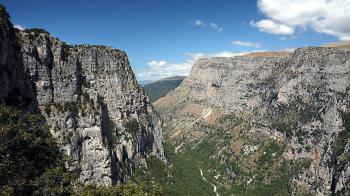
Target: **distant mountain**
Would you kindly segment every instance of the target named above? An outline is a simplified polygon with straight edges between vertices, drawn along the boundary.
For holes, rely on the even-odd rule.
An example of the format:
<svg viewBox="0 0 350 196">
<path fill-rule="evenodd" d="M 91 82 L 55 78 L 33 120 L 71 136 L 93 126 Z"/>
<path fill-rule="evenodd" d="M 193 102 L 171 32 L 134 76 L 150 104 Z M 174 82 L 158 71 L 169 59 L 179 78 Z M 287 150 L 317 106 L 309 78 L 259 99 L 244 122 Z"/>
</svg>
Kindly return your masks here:
<svg viewBox="0 0 350 196">
<path fill-rule="evenodd" d="M 149 97 L 151 102 L 153 102 L 160 98 L 160 97 L 164 97 L 166 95 L 172 90 L 173 90 L 180 85 L 182 81 L 187 77 L 184 76 L 171 76 L 173 77 L 169 77 L 161 79 L 152 83 L 151 83 L 144 85 L 144 89 Z"/>
<path fill-rule="evenodd" d="M 151 83 L 155 82 L 155 80 L 141 80 L 137 82 L 139 83 L 139 84 L 143 86 Z"/>
<path fill-rule="evenodd" d="M 350 41 L 343 41 L 339 42 L 329 43 L 321 45 L 323 47 L 327 47 L 342 48 L 350 48 Z"/>
</svg>

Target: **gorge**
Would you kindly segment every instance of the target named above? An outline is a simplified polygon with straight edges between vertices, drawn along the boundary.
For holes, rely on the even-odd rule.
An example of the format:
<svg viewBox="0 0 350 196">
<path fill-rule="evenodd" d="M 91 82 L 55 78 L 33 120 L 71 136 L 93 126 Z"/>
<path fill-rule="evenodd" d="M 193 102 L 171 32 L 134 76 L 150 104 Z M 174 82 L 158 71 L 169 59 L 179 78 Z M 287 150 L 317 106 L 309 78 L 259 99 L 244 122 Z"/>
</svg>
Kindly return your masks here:
<svg viewBox="0 0 350 196">
<path fill-rule="evenodd" d="M 199 59 L 193 67 L 190 74 L 179 87 L 154 103 L 164 121 L 165 138 L 176 146 L 177 154 L 195 150 L 203 157 L 198 160 L 197 164 L 207 169 L 207 174 L 218 188 L 219 193 L 264 195 L 309 194 L 315 195 L 346 194 L 349 188 L 349 93 L 350 49 L 346 47 L 311 47 L 298 49 L 291 53 L 257 53 L 231 58 L 211 58 Z"/>
<path fill-rule="evenodd" d="M 0 5 L 0 133 L 1 144 L 15 143 L 18 131 L 26 139 L 30 138 L 40 146 L 33 151 L 49 158 L 45 149 L 56 144 L 62 157 L 58 162 L 63 163 L 65 169 L 76 176 L 73 181 L 64 183 L 58 180 L 60 174 L 53 173 L 53 178 L 44 178 L 45 171 L 41 172 L 38 180 L 19 182 L 23 184 L 33 183 L 38 188 L 41 181 L 55 187 L 48 191 L 16 192 L 17 186 L 11 187 L 13 172 L 6 173 L 6 169 L 24 170 L 25 166 L 14 168 L 16 160 L 7 161 L 12 154 L 0 151 L 0 171 L 9 182 L 0 181 L 0 194 L 10 193 L 26 195 L 350 195 L 350 45 L 340 43 L 314 47 L 303 47 L 290 52 L 256 52 L 233 57 L 208 57 L 196 59 L 188 77 L 174 77 L 161 80 L 147 86 L 147 91 L 139 84 L 132 69 L 126 52 L 109 46 L 93 45 L 71 45 L 59 40 L 43 29 L 15 29 L 5 8 Z M 45 146 L 41 145 L 43 139 L 38 136 L 31 138 L 38 126 L 40 135 L 51 141 Z M 141 187 L 145 184 L 152 188 L 136 188 L 129 192 L 130 182 Z M 102 190 L 120 185 L 117 192 Z M 71 190 L 57 190 L 65 185 L 69 184 Z M 32 127 L 22 126 L 21 121 L 27 122 Z M 14 154 L 20 150 L 11 145 Z M 28 158 L 32 153 L 22 161 L 32 163 Z M 33 163 L 38 163 L 45 164 L 45 159 Z M 18 115 L 20 109 L 25 115 Z M 152 95 L 151 101 L 147 94 Z M 15 121 L 9 118 L 15 116 Z"/>
</svg>

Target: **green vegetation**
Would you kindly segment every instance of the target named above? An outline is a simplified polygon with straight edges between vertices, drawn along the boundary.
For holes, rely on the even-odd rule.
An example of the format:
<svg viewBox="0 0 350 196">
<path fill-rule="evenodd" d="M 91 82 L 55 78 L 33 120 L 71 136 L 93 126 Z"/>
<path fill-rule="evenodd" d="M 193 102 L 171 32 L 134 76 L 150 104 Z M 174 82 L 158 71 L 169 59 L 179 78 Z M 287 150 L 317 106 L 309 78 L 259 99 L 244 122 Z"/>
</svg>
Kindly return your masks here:
<svg viewBox="0 0 350 196">
<path fill-rule="evenodd" d="M 67 43 L 63 42 L 62 43 L 62 60 L 66 62 L 68 61 L 68 57 L 70 56 L 71 52 L 71 48 Z"/>
<path fill-rule="evenodd" d="M 175 147 L 167 142 L 164 145 L 166 155 L 169 162 L 169 167 L 154 157 L 150 157 L 147 161 L 148 168 L 139 168 L 134 174 L 135 179 L 141 181 L 158 183 L 164 185 L 164 190 L 167 195 L 214 195 L 212 183 L 217 186 L 217 190 L 220 195 L 290 195 L 292 187 L 292 178 L 302 170 L 310 166 L 310 162 L 308 159 L 286 160 L 282 155 L 286 147 L 284 143 L 265 138 L 248 137 L 244 132 L 251 129 L 246 119 L 233 116 L 228 116 L 220 119 L 218 126 L 204 125 L 197 127 L 200 130 L 205 130 L 207 135 L 201 140 L 197 139 L 195 142 L 182 146 L 180 151 L 174 152 Z M 257 149 L 248 154 L 244 154 L 244 145 L 258 146 Z M 202 179 L 199 169 L 203 170 L 203 175 L 209 181 L 207 182 Z M 235 144 L 241 143 L 239 147 L 228 147 Z M 182 141 L 189 142 L 185 136 Z"/>
<path fill-rule="evenodd" d="M 164 80 L 156 81 L 156 82 L 145 85 L 144 88 L 146 92 L 150 99 L 150 102 L 154 102 L 160 98 L 163 97 L 172 90 L 173 90 L 180 85 L 184 78 L 182 77 L 178 77 L 177 79 L 171 80 Z"/>
<path fill-rule="evenodd" d="M 138 168 L 134 174 L 135 181 L 139 181 L 162 184 L 166 195 L 213 195 L 213 187 L 202 179 L 199 168 L 201 168 L 206 179 L 210 182 L 214 183 L 218 188 L 218 192 L 222 195 L 288 195 L 292 177 L 298 173 L 301 169 L 309 167 L 310 161 L 303 159 L 292 161 L 284 160 L 281 156 L 284 146 L 273 141 L 266 142 L 263 147 L 266 153 L 261 155 L 256 162 L 256 168 L 245 172 L 245 160 L 242 162 L 230 161 L 220 162 L 218 158 L 211 157 L 215 154 L 215 143 L 210 139 L 205 139 L 194 149 L 186 149 L 182 152 L 174 153 L 174 147 L 168 143 L 165 143 L 165 150 L 167 158 L 170 162 L 170 166 L 166 165 L 155 157 L 148 158 L 147 162 L 148 168 Z M 217 174 L 221 174 L 222 178 L 216 179 L 213 177 Z M 230 172 L 234 173 L 235 177 L 230 179 Z M 248 187 L 247 182 L 251 179 L 251 183 Z"/>
<path fill-rule="evenodd" d="M 275 141 L 269 141 L 265 146 L 263 155 L 262 155 L 258 158 L 257 163 L 259 166 L 266 167 L 271 166 L 274 162 L 274 158 L 276 157 L 280 157 L 283 152 L 284 148 L 284 147 L 279 144 Z"/>
<path fill-rule="evenodd" d="M 32 28 L 30 29 L 25 29 L 24 32 L 29 33 L 33 33 L 36 38 L 39 34 L 43 33 L 49 35 L 51 34 L 44 29 L 36 28 Z"/>
<path fill-rule="evenodd" d="M 299 117 L 298 110 L 296 105 L 289 105 L 291 106 L 287 106 L 279 108 L 278 114 L 276 116 L 272 121 L 271 126 L 278 131 L 287 134 L 287 136 L 291 136 L 294 134 L 294 130 L 298 122 Z"/>
<path fill-rule="evenodd" d="M 64 164 L 69 161 L 61 153 L 55 140 L 51 135 L 42 116 L 35 114 L 29 114 L 12 107 L 0 106 L 0 174 L 1 178 L 0 183 L 0 195 L 52 195 L 63 196 L 70 195 L 93 196 L 97 195 L 106 196 L 111 196 L 118 195 L 122 196 L 141 195 L 165 195 L 162 187 L 158 184 L 146 184 L 142 182 L 134 183 L 129 182 L 125 184 L 108 187 L 81 184 L 77 182 L 77 174 L 67 171 Z"/>
<path fill-rule="evenodd" d="M 141 195 L 160 196 L 164 195 L 164 192 L 162 188 L 159 184 L 153 184 L 149 186 L 147 186 L 144 184 L 136 184 L 129 181 L 129 182 L 126 183 L 122 185 L 117 185 L 110 187 L 101 187 L 94 185 L 90 185 L 84 186 L 76 193 L 72 195 L 87 196 L 128 196 Z"/>
<path fill-rule="evenodd" d="M 109 120 L 109 129 L 112 134 L 112 138 L 113 144 L 119 144 L 120 142 L 121 136 L 123 136 L 119 134 L 118 131 L 116 124 L 111 120 Z"/>
<path fill-rule="evenodd" d="M 26 35 L 30 41 L 31 42 L 32 42 L 36 39 L 42 34 L 47 35 L 47 36 L 51 34 L 50 33 L 43 29 L 35 28 L 31 28 L 33 29 L 26 29 L 23 31 L 27 33 Z"/>
<path fill-rule="evenodd" d="M 98 45 L 82 44 L 73 44 L 75 45 L 70 45 L 70 47 L 79 49 L 80 48 L 93 48 L 104 49 L 108 49 L 119 50 L 117 49 L 116 49 L 110 46 L 102 45 Z"/>
<path fill-rule="evenodd" d="M 78 99 L 78 102 L 70 101 L 66 101 L 62 103 L 54 103 L 55 108 L 60 112 L 65 112 L 70 111 L 68 112 L 78 113 L 79 110 L 80 112 L 82 117 L 85 117 L 87 113 L 86 112 L 87 107 L 94 108 L 94 101 L 89 95 L 87 92 L 84 92 L 81 97 L 81 99 Z M 50 109 L 48 105 L 44 109 L 47 114 L 51 113 L 50 112 Z M 46 109 L 48 106 L 48 110 Z M 97 112 L 96 110 L 95 112 Z"/>
<path fill-rule="evenodd" d="M 163 185 L 166 195 L 212 195 L 212 188 L 210 184 L 204 181 L 200 175 L 199 167 L 200 163 L 189 153 L 185 153 L 180 155 L 174 153 L 174 148 L 170 143 L 165 143 L 165 152 L 168 160 L 170 161 L 171 167 L 170 167 L 154 157 L 150 157 L 147 161 L 148 168 L 138 168 L 134 174 L 135 181 L 140 181 L 152 183 L 156 182 Z M 202 167 L 203 171 L 206 170 Z"/>
<path fill-rule="evenodd" d="M 78 104 L 76 102 L 72 102 L 66 101 L 67 102 L 59 103 L 54 103 L 55 108 L 60 112 L 64 112 L 69 111 L 73 112 L 74 111 L 76 112 L 78 109 Z"/>
<path fill-rule="evenodd" d="M 142 116 L 140 117 L 142 124 L 148 125 L 146 124 L 152 124 L 152 116 L 148 114 L 144 116 Z"/>
<path fill-rule="evenodd" d="M 301 170 L 310 167 L 310 161 L 305 159 L 299 159 L 301 160 L 291 161 L 283 160 L 281 166 L 274 171 L 274 174 L 270 173 L 265 174 L 265 176 L 261 175 L 261 176 L 257 175 L 254 189 L 249 190 L 249 188 L 246 189 L 242 195 L 290 195 L 290 191 L 291 180 L 293 176 L 297 174 Z M 272 178 L 272 182 L 268 183 L 269 178 Z"/>
<path fill-rule="evenodd" d="M 34 185 L 36 190 L 34 191 L 34 195 L 70 195 L 73 191 L 72 183 L 75 181 L 77 177 L 74 173 L 68 172 L 66 170 L 62 165 L 61 167 L 57 167 L 49 169 L 35 180 Z"/>
<path fill-rule="evenodd" d="M 54 193 L 57 195 L 63 195 L 67 192 L 73 191 L 71 183 L 74 178 L 74 174 L 67 171 L 64 166 L 64 158 L 60 152 L 55 140 L 51 135 L 48 128 L 45 124 L 42 116 L 34 114 L 29 114 L 11 107 L 0 106 L 0 174 L 1 178 L 0 185 L 0 191 L 1 195 L 28 195 L 32 194 L 47 195 L 46 193 Z"/>
<path fill-rule="evenodd" d="M 345 147 L 350 137 L 350 113 L 342 113 L 342 117 L 343 121 L 344 130 L 339 133 L 336 139 L 332 144 L 332 146 L 333 152 L 336 157 L 338 157 L 342 154 L 343 154 Z"/>
<path fill-rule="evenodd" d="M 136 135 L 139 131 L 139 124 L 136 118 L 132 118 L 126 125 L 126 129 L 128 133 L 129 131 L 132 135 Z"/>
<path fill-rule="evenodd" d="M 280 132 L 284 133 L 289 137 L 294 135 L 298 137 L 298 141 L 302 144 L 303 139 L 307 134 L 307 133 L 297 129 L 298 122 L 304 124 L 310 122 L 313 118 L 317 118 L 318 116 L 318 112 L 321 108 L 300 101 L 298 102 L 291 103 L 287 106 L 283 106 L 278 108 L 277 113 L 272 116 L 271 121 L 271 127 L 275 129 Z"/>
</svg>

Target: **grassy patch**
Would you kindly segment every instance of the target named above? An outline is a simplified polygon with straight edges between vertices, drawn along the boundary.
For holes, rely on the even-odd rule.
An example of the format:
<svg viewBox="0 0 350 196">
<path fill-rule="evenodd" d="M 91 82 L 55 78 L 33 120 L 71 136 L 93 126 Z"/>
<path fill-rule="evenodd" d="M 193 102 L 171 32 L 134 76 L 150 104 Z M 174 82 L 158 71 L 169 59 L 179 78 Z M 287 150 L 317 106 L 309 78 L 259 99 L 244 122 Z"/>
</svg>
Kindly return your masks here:
<svg viewBox="0 0 350 196">
<path fill-rule="evenodd" d="M 284 148 L 281 144 L 279 144 L 275 141 L 270 141 L 265 145 L 264 149 L 264 153 L 258 158 L 257 162 L 259 166 L 264 167 L 271 166 L 274 162 L 275 161 L 274 159 L 278 157 L 280 157 L 283 152 Z"/>
<path fill-rule="evenodd" d="M 166 165 L 162 162 L 154 157 L 150 157 L 147 161 L 148 165 L 147 169 L 143 168 L 139 168 L 134 174 L 135 179 L 142 181 L 156 182 L 162 185 L 164 188 L 166 195 L 211 195 L 213 194 L 211 185 L 204 181 L 200 175 L 199 166 L 198 160 L 194 157 L 187 153 L 175 154 L 174 151 L 174 147 L 169 143 L 165 143 L 165 152 L 169 161 L 171 165 L 170 166 Z M 202 168 L 203 172 L 206 169 Z"/>
</svg>

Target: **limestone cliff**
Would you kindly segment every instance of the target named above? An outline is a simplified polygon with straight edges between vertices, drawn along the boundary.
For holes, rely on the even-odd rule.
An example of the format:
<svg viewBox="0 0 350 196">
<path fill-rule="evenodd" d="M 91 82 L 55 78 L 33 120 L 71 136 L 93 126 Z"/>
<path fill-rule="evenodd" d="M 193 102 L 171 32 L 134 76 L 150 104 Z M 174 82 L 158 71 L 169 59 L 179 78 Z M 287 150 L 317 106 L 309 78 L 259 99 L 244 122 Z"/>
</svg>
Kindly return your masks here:
<svg viewBox="0 0 350 196">
<path fill-rule="evenodd" d="M 109 185 L 124 181 L 132 172 L 133 165 L 144 164 L 144 158 L 152 154 L 165 161 L 164 156 L 162 142 L 161 120 L 155 113 L 142 87 L 138 85 L 125 52 L 110 47 L 100 46 L 80 45 L 72 46 L 58 40 L 42 29 L 31 29 L 23 31 L 15 30 L 8 19 L 8 15 L 2 7 L 0 13 L 1 30 L 0 34 L 1 74 L 0 100 L 4 104 L 12 103 L 19 104 L 26 100 L 30 104 L 34 104 L 45 117 L 53 135 L 58 139 L 62 149 L 71 159 L 68 167 L 78 173 L 81 181 L 103 185 Z"/>
<path fill-rule="evenodd" d="M 22 56 L 20 52 L 20 46 L 16 38 L 15 31 L 9 19 L 9 15 L 6 13 L 5 8 L 0 5 L 0 86 L 1 84 L 0 93 L 0 103 L 9 105 L 18 106 L 25 108 L 29 108 L 31 111 L 35 110 L 36 105 L 34 100 L 34 96 L 31 84 L 23 67 Z"/>
<path fill-rule="evenodd" d="M 198 60 L 193 67 L 191 73 L 177 89 L 155 103 L 156 108 L 164 119 L 166 127 L 166 134 L 173 143 L 179 145 L 174 149 L 178 151 L 189 149 L 193 150 L 205 142 L 214 145 L 210 158 L 219 163 L 208 171 L 209 175 L 216 176 L 213 180 L 222 192 L 232 191 L 237 194 L 241 189 L 255 193 L 263 194 L 263 190 L 269 190 L 271 194 L 300 194 L 309 193 L 317 195 L 340 194 L 349 194 L 350 172 L 349 163 L 350 115 L 349 97 L 350 81 L 350 48 L 312 47 L 299 49 L 292 54 L 279 57 L 272 57 L 255 55 L 229 58 L 214 58 Z M 273 192 L 277 188 L 286 192 Z M 235 189 L 231 187 L 243 187 Z"/>
</svg>

